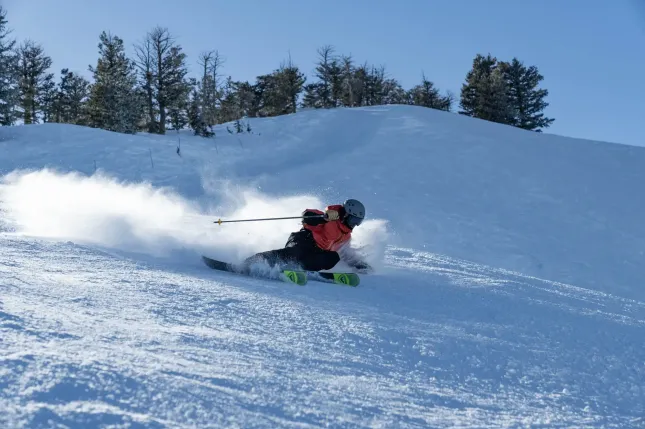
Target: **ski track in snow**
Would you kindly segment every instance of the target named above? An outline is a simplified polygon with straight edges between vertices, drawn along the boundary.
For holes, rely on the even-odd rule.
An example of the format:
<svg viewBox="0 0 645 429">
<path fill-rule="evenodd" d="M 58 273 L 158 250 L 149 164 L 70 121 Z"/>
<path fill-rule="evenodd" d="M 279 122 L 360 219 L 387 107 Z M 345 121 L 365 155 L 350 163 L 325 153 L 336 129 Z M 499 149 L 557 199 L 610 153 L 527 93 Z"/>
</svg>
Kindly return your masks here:
<svg viewBox="0 0 645 429">
<path fill-rule="evenodd" d="M 0 427 L 241 427 L 248 428 L 303 427 L 439 427 L 570 426 L 637 427 L 644 424 L 645 303 L 427 253 L 392 247 L 387 250 L 387 267 L 378 275 L 365 278 L 358 289 L 314 282 L 302 287 L 214 272 L 198 264 L 183 266 L 152 259 L 134 259 L 67 242 L 53 242 L 4 234 L 0 236 Z"/>
</svg>

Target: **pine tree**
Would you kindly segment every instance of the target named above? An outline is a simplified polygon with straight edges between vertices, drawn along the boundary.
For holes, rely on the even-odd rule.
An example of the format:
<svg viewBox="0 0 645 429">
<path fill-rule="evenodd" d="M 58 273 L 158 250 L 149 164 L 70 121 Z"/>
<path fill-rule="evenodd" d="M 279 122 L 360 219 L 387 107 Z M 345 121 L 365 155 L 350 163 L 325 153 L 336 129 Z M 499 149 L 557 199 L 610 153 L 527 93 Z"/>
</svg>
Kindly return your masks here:
<svg viewBox="0 0 645 429">
<path fill-rule="evenodd" d="M 367 78 L 365 84 L 365 105 L 370 106 L 383 104 L 385 84 L 386 79 L 385 74 L 385 67 L 383 66 L 377 68 L 373 66 L 368 70 Z"/>
<path fill-rule="evenodd" d="M 38 113 L 42 111 L 41 104 L 43 95 L 51 85 L 53 74 L 46 72 L 51 67 L 52 61 L 44 52 L 42 46 L 30 40 L 27 40 L 20 45 L 18 52 L 18 64 L 20 96 L 20 104 L 23 114 L 23 119 L 25 124 L 39 123 Z"/>
<path fill-rule="evenodd" d="M 231 77 L 228 77 L 226 82 L 222 90 L 222 98 L 218 112 L 219 116 L 218 123 L 225 123 L 239 119 L 243 114 L 241 111 L 237 88 Z"/>
<path fill-rule="evenodd" d="M 201 118 L 200 99 L 199 94 L 198 85 L 195 81 L 189 96 L 188 115 L 188 124 L 190 128 L 194 131 L 195 135 L 199 135 L 198 131 L 202 122 Z"/>
<path fill-rule="evenodd" d="M 452 106 L 452 99 L 448 96 L 442 96 L 439 90 L 435 87 L 433 82 L 429 81 L 423 72 L 422 77 L 422 83 L 411 89 L 409 97 L 411 104 L 441 110 L 450 111 Z"/>
<path fill-rule="evenodd" d="M 187 124 L 186 111 L 188 100 L 188 95 L 190 91 L 190 86 L 186 77 L 188 71 L 185 63 L 186 55 L 182 52 L 180 46 L 173 46 L 164 64 L 166 72 L 164 75 L 166 77 L 165 88 L 165 101 L 172 129 L 181 129 Z"/>
<path fill-rule="evenodd" d="M 460 106 L 462 110 L 458 113 L 468 116 L 477 117 L 477 108 L 481 103 L 480 99 L 481 95 L 477 90 L 482 86 L 480 82 L 488 80 L 498 60 L 489 54 L 485 57 L 480 54 L 478 54 L 473 61 L 472 69 L 466 74 L 466 82 L 462 85 Z"/>
<path fill-rule="evenodd" d="M 351 94 L 348 101 L 352 103 L 351 106 L 362 106 L 366 105 L 367 98 L 366 94 L 367 88 L 367 82 L 369 73 L 367 63 L 357 67 L 353 67 L 351 79 Z"/>
<path fill-rule="evenodd" d="M 320 82 L 315 82 L 313 83 L 307 84 L 303 87 L 304 93 L 303 100 L 301 104 L 303 108 L 323 108 L 323 99 L 322 94 L 324 90 L 324 85 Z"/>
<path fill-rule="evenodd" d="M 100 42 L 98 46 L 100 55 L 96 67 L 88 67 L 93 74 L 94 81 L 90 89 L 90 98 L 88 102 L 89 126 L 124 133 L 137 133 L 143 109 L 143 102 L 140 91 L 137 90 L 137 81 L 135 64 L 125 56 L 123 40 L 117 36 L 102 32 L 100 36 Z"/>
<path fill-rule="evenodd" d="M 260 103 L 259 96 L 254 85 L 252 85 L 248 82 L 235 82 L 234 86 L 236 90 L 239 104 L 239 110 L 242 117 L 257 117 Z"/>
<path fill-rule="evenodd" d="M 309 108 L 330 108 L 342 106 L 348 107 L 377 105 L 393 99 L 399 102 L 406 98 L 405 92 L 395 80 L 387 80 L 384 66 L 378 67 L 365 65 L 354 66 L 352 57 L 345 55 L 339 57 L 334 54 L 334 49 L 330 46 L 324 46 L 318 50 L 319 60 L 317 64 L 315 76 L 318 81 L 305 85 L 302 107 Z"/>
<path fill-rule="evenodd" d="M 319 61 L 316 67 L 316 76 L 320 83 L 318 95 L 321 107 L 326 108 L 333 107 L 331 98 L 332 90 L 332 80 L 331 73 L 332 65 L 335 60 L 334 55 L 334 47 L 330 45 L 326 45 L 318 49 Z"/>
<path fill-rule="evenodd" d="M 56 114 L 57 114 L 56 122 L 66 123 L 80 125 L 85 125 L 87 122 L 87 103 L 89 95 L 90 82 L 82 76 L 74 72 L 70 72 L 69 69 L 62 69 L 61 74 L 60 81 L 58 85 L 58 93 Z"/>
<path fill-rule="evenodd" d="M 512 125 L 524 129 L 540 132 L 542 127 L 549 127 L 554 119 L 545 117 L 543 111 L 549 104 L 543 100 L 548 94 L 547 89 L 537 89 L 539 83 L 543 80 L 543 76 L 539 73 L 537 67 L 533 66 L 527 68 L 517 58 L 513 58 L 510 63 L 501 63 L 500 67 L 503 72 L 505 81 L 508 88 L 508 97 L 514 113 Z"/>
<path fill-rule="evenodd" d="M 339 58 L 335 56 L 330 63 L 328 69 L 328 78 L 331 84 L 331 98 L 329 107 L 335 108 L 342 106 L 344 87 L 344 70 Z"/>
<path fill-rule="evenodd" d="M 210 124 L 209 126 L 204 118 L 202 110 L 203 101 L 201 83 L 193 79 L 191 82 L 191 90 L 189 98 L 188 113 L 188 125 L 194 132 L 194 134 L 204 137 L 211 137 L 215 135 Z"/>
<path fill-rule="evenodd" d="M 276 72 L 271 74 L 263 75 L 257 77 L 255 86 L 258 97 L 258 110 L 257 115 L 260 117 L 271 117 L 286 113 L 281 108 L 284 103 L 284 98 L 279 89 L 278 79 L 276 77 Z"/>
<path fill-rule="evenodd" d="M 318 80 L 318 82 L 304 86 L 305 93 L 302 106 L 306 108 L 327 108 L 336 107 L 333 98 L 333 86 L 335 80 L 342 82 L 339 77 L 340 71 L 334 52 L 334 48 L 328 44 L 318 49 L 318 55 L 319 59 L 315 69 L 315 76 Z"/>
<path fill-rule="evenodd" d="M 513 108 L 509 101 L 508 90 L 502 70 L 498 67 L 495 67 L 489 76 L 479 81 L 477 87 L 477 91 L 481 94 L 476 109 L 477 117 L 481 119 L 504 124 L 512 125 L 513 121 Z"/>
<path fill-rule="evenodd" d="M 395 104 L 410 104 L 409 94 L 400 84 L 397 80 L 393 79 L 387 79 L 384 83 L 383 87 L 384 95 L 382 102 L 386 105 Z"/>
<path fill-rule="evenodd" d="M 349 107 L 353 107 L 356 106 L 356 91 L 355 70 L 351 56 L 347 56 L 343 55 L 341 59 L 341 63 L 342 75 L 341 74 L 342 84 L 341 105 Z"/>
<path fill-rule="evenodd" d="M 299 95 L 302 93 L 306 77 L 293 63 L 290 58 L 286 63 L 282 63 L 279 69 L 275 70 L 270 74 L 258 76 L 255 83 L 254 88 L 256 104 L 252 107 L 257 108 L 256 116 L 263 117 L 267 117 L 295 113 L 297 109 Z"/>
<path fill-rule="evenodd" d="M 478 53 L 473 62 L 473 67 L 467 74 L 466 81 L 462 87 L 460 105 L 462 109 L 459 113 L 495 122 L 511 125 L 529 130 L 541 131 L 540 127 L 547 127 L 555 120 L 544 116 L 543 111 L 548 104 L 543 100 L 549 93 L 544 89 L 537 89 L 538 83 L 544 79 L 535 66 L 525 67 L 516 57 L 510 62 L 499 62 L 489 54 L 486 58 Z"/>
<path fill-rule="evenodd" d="M 466 80 L 461 89 L 460 114 L 509 125 L 513 123 L 513 107 L 508 98 L 508 88 L 501 68 L 496 59 L 489 54 L 485 57 L 478 53 L 473 62 L 473 68 L 467 73 Z"/>
<path fill-rule="evenodd" d="M 19 100 L 18 75 L 17 71 L 18 57 L 14 51 L 16 41 L 10 37 L 11 32 L 6 25 L 8 24 L 6 11 L 0 4 L 0 125 L 10 125 L 14 124 L 17 117 L 17 112 L 16 107 Z"/>
<path fill-rule="evenodd" d="M 59 95 L 57 86 L 52 77 L 52 79 L 47 79 L 43 87 L 43 91 L 40 98 L 40 104 L 42 111 L 42 119 L 44 123 L 53 122 L 57 122 L 56 120 L 58 112 L 58 101 Z"/>
<path fill-rule="evenodd" d="M 306 77 L 292 61 L 290 56 L 288 62 L 284 64 L 274 73 L 277 84 L 276 90 L 280 93 L 276 97 L 278 104 L 275 111 L 280 111 L 286 113 L 296 113 L 298 98 L 302 91 L 306 81 Z"/>
<path fill-rule="evenodd" d="M 189 96 L 191 89 L 190 83 L 184 82 L 184 85 L 177 87 L 178 91 L 173 97 L 168 108 L 169 128 L 173 130 L 179 130 L 185 128 L 189 122 L 188 116 L 189 102 Z"/>
</svg>

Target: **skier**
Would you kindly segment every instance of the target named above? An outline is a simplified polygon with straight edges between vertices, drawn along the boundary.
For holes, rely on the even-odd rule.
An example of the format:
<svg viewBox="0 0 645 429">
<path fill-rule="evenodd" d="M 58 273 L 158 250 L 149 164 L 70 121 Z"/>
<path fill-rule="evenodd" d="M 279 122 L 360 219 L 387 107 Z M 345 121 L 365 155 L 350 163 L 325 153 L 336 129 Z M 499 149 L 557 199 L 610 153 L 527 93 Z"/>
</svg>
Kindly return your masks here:
<svg viewBox="0 0 645 429">
<path fill-rule="evenodd" d="M 361 224 L 365 216 L 365 208 L 362 203 L 354 199 L 349 199 L 341 205 L 329 205 L 324 212 L 316 209 L 307 209 L 303 211 L 303 226 L 299 231 L 291 233 L 284 248 L 258 253 L 246 259 L 242 264 L 242 271 L 249 271 L 252 264 L 265 262 L 273 267 L 277 265 L 282 269 L 302 269 L 308 271 L 328 270 L 334 267 L 341 259 L 339 251 L 345 247 L 350 239 L 353 229 Z M 358 271 L 364 273 L 370 271 L 371 267 L 367 263 L 357 260 L 352 256 L 348 256 L 343 260 Z M 318 215 L 320 217 L 308 217 Z"/>
</svg>

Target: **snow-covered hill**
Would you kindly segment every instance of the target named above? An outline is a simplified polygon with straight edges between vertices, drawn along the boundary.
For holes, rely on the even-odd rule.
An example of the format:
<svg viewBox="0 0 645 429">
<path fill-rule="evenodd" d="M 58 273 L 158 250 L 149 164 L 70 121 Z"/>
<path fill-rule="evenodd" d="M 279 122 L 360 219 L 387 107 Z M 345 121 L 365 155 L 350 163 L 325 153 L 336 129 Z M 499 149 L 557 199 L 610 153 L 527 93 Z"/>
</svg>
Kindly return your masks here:
<svg viewBox="0 0 645 429">
<path fill-rule="evenodd" d="M 645 423 L 645 351 L 640 343 L 645 331 L 645 227 L 642 222 L 645 148 L 537 134 L 434 110 L 408 106 L 385 106 L 376 108 L 320 110 L 250 121 L 253 134 L 231 135 L 219 126 L 214 141 L 183 134 L 163 136 L 128 136 L 80 127 L 52 124 L 0 129 L 0 360 L 0 426 L 17 427 L 117 427 L 392 427 L 607 426 L 636 427 Z M 353 289 L 313 282 L 303 288 L 214 272 L 200 264 L 200 253 L 233 261 L 283 244 L 297 220 L 214 225 L 213 220 L 298 215 L 304 208 L 321 207 L 355 197 L 365 202 L 370 220 L 357 229 L 354 246 L 363 247 L 378 272 Z"/>
</svg>

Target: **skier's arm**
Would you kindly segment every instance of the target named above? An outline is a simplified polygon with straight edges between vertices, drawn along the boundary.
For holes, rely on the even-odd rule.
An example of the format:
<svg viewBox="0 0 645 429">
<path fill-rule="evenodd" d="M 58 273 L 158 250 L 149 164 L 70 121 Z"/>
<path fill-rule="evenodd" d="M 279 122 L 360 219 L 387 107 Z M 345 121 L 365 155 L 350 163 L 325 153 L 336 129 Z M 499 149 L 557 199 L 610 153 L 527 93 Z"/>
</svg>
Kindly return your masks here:
<svg viewBox="0 0 645 429">
<path fill-rule="evenodd" d="M 306 218 L 302 220 L 302 223 L 307 225 L 314 226 L 319 225 L 327 221 L 323 218 L 324 212 L 316 209 L 307 209 L 303 211 L 302 216 L 304 217 L 311 216 L 315 216 L 317 215 L 321 217 Z"/>
<path fill-rule="evenodd" d="M 332 221 L 337 220 L 343 215 L 343 205 L 332 205 L 327 207 L 327 208 L 324 212 L 316 209 L 307 209 L 302 212 L 303 217 L 310 216 L 321 215 L 321 218 L 313 218 L 303 219 L 303 224 L 314 226 L 322 224 L 328 221 Z"/>
<path fill-rule="evenodd" d="M 342 218 L 344 214 L 344 207 L 341 205 L 329 205 L 325 211 L 325 219 L 328 221 L 333 221 L 338 220 Z"/>
</svg>

